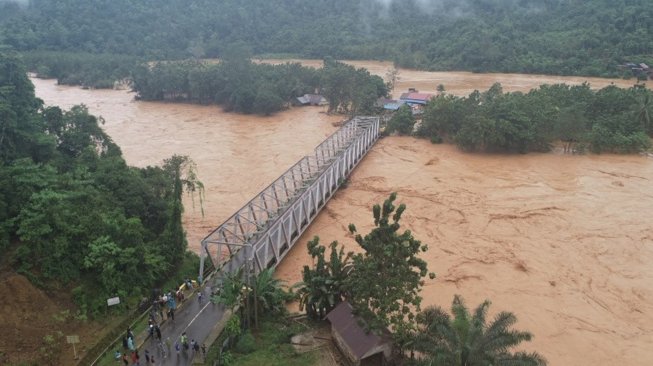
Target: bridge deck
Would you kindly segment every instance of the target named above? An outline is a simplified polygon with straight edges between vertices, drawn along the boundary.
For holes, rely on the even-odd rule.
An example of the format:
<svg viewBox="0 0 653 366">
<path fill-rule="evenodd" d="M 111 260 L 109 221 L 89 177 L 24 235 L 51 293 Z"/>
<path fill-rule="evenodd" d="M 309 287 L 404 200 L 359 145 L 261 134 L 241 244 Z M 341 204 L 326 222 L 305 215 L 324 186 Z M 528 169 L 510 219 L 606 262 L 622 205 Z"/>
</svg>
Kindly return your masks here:
<svg viewBox="0 0 653 366">
<path fill-rule="evenodd" d="M 379 133 L 379 117 L 354 117 L 348 121 L 337 131 L 320 144 L 311 155 L 305 156 L 221 225 L 202 240 L 200 275 L 204 274 L 204 263 L 206 258 L 210 259 L 214 267 L 222 274 L 235 271 L 247 264 L 255 274 L 266 268 L 276 266 L 283 258 L 344 180 L 376 141 Z"/>
</svg>

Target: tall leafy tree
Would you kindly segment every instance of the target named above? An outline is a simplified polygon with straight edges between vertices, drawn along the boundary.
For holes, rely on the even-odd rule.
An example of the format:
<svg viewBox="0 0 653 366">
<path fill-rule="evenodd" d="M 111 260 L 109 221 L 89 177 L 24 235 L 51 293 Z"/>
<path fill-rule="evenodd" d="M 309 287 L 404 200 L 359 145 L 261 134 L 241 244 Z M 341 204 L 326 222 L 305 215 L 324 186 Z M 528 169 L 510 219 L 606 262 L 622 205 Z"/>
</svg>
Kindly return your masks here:
<svg viewBox="0 0 653 366">
<path fill-rule="evenodd" d="M 488 323 L 487 314 L 490 302 L 486 300 L 482 303 L 471 314 L 460 296 L 456 295 L 453 301 L 451 311 L 453 318 L 440 307 L 429 307 L 420 312 L 417 316 L 418 327 L 410 346 L 411 350 L 416 351 L 421 355 L 418 365 L 447 366 L 535 366 L 546 365 L 546 361 L 539 353 L 512 352 L 512 349 L 521 343 L 532 339 L 532 333 L 512 329 L 517 320 L 516 316 L 509 312 L 500 312 L 493 320 Z"/>
<path fill-rule="evenodd" d="M 429 248 L 413 237 L 410 230 L 400 232 L 400 219 L 406 208 L 405 204 L 393 205 L 398 194 L 392 193 L 381 205 L 377 204 L 373 206 L 374 227 L 369 234 L 363 236 L 357 233 L 356 227 L 352 224 L 348 225 L 350 232 L 355 235 L 355 240 L 364 252 L 353 255 L 353 269 L 347 281 L 349 299 L 355 311 L 366 323 L 370 329 L 377 330 L 390 327 L 396 341 L 400 348 L 409 340 L 411 332 L 415 326 L 413 311 L 419 311 L 422 299 L 419 293 L 424 283 L 423 279 L 428 273 L 426 262 L 418 257 L 419 252 L 424 252 Z M 430 278 L 436 277 L 432 272 Z"/>
</svg>

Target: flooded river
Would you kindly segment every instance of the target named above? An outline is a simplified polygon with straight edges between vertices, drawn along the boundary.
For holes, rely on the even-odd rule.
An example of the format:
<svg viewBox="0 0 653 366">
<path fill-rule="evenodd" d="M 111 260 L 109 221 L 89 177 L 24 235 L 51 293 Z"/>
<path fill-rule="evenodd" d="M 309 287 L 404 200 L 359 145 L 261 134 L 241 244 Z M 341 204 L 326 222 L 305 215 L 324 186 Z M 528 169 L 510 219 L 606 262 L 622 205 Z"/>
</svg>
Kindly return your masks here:
<svg viewBox="0 0 653 366">
<path fill-rule="evenodd" d="M 554 365 L 648 365 L 653 359 L 653 230 L 653 159 L 636 156 L 564 156 L 552 154 L 504 155 L 481 155 L 461 153 L 453 146 L 437 145 L 407 137 L 383 138 L 355 170 L 348 188 L 339 191 L 278 268 L 278 276 L 292 284 L 300 279 L 300 267 L 309 261 L 304 243 L 316 234 L 326 243 L 336 239 L 353 251 L 356 247 L 345 227 L 354 222 L 362 233 L 371 228 L 371 206 L 397 190 L 398 200 L 408 205 L 402 224 L 431 248 L 424 256 L 437 279 L 427 282 L 423 292 L 425 305 L 436 304 L 448 307 L 454 294 L 462 294 L 472 308 L 487 297 L 493 301 L 492 311 L 511 310 L 520 318 L 516 328 L 529 330 L 536 336 L 526 349 L 539 351 Z M 86 104 L 91 112 L 107 119 L 104 128 L 121 147 L 128 164 L 139 166 L 158 164 L 174 153 L 189 155 L 198 165 L 199 177 L 206 185 L 205 218 L 187 199 L 184 220 L 191 249 L 197 250 L 201 239 L 337 128 L 331 124 L 341 118 L 325 115 L 322 108 L 293 109 L 268 118 L 223 113 L 218 107 L 173 104 L 133 102 L 133 94 L 123 91 L 97 91 L 57 86 L 51 80 L 34 80 L 37 95 L 50 105 Z M 465 94 L 501 81 L 505 90 L 524 90 L 544 82 L 582 83 L 585 79 L 522 75 L 448 73 L 434 73 L 400 70 L 397 94 L 410 86 L 429 92 L 442 82 L 450 93 Z M 390 65 L 376 62 L 357 62 L 376 73 L 384 75 Z M 589 80 L 594 87 L 611 84 L 612 80 Z M 632 83 L 615 80 L 625 87 Z"/>
</svg>

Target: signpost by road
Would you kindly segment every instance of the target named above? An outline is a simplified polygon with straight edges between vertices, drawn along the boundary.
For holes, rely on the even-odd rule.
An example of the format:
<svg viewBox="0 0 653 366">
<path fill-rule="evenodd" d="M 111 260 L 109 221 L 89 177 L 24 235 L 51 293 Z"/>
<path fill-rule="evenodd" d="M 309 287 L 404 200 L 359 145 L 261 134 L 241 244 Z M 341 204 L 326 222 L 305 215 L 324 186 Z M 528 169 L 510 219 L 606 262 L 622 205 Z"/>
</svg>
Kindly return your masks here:
<svg viewBox="0 0 653 366">
<path fill-rule="evenodd" d="M 120 298 L 118 297 L 115 297 L 107 299 L 107 305 L 110 306 L 120 304 Z"/>
<path fill-rule="evenodd" d="M 79 359 L 76 352 L 75 343 L 79 343 L 79 336 L 77 335 L 70 335 L 72 336 L 67 336 L 67 343 L 73 345 L 74 357 L 75 360 Z"/>
</svg>

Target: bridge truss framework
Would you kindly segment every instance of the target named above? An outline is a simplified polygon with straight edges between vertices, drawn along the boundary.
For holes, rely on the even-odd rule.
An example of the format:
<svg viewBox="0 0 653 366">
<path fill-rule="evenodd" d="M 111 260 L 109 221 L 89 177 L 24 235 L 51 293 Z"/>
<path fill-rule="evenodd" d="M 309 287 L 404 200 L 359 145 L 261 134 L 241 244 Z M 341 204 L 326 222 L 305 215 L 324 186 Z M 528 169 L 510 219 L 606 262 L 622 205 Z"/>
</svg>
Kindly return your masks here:
<svg viewBox="0 0 653 366">
<path fill-rule="evenodd" d="M 312 154 L 304 157 L 201 241 L 200 277 L 203 276 L 206 257 L 210 260 L 216 270 L 223 273 L 233 273 L 246 265 L 256 275 L 266 268 L 274 267 L 281 261 L 338 188 L 378 139 L 380 122 L 378 117 L 354 117 L 342 125 L 342 127 L 317 146 Z"/>
</svg>

